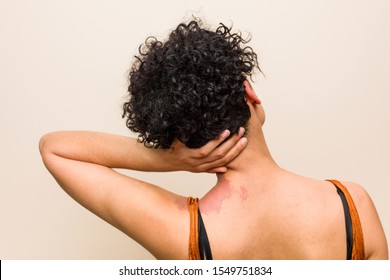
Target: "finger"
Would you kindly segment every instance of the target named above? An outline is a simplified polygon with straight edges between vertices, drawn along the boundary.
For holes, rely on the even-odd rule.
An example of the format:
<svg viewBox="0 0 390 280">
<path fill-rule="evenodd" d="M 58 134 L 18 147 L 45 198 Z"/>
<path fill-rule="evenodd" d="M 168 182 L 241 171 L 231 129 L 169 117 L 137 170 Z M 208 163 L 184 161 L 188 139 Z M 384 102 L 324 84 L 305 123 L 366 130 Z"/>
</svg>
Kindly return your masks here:
<svg viewBox="0 0 390 280">
<path fill-rule="evenodd" d="M 229 137 L 230 133 L 230 131 L 228 130 L 224 130 L 219 136 L 219 137 L 213 140 L 211 140 L 202 147 L 200 149 L 201 153 L 201 157 L 205 157 L 207 156 L 222 143 L 225 139 Z"/>
<path fill-rule="evenodd" d="M 214 161 L 217 159 L 222 158 L 239 142 L 241 138 L 244 134 L 245 133 L 245 129 L 242 127 L 241 126 L 238 132 L 238 133 L 231 137 L 230 139 L 223 143 L 210 153 L 209 157 L 209 161 Z"/>
<path fill-rule="evenodd" d="M 233 148 L 228 151 L 228 152 L 223 159 L 222 157 L 223 163 L 222 161 L 221 165 L 226 165 L 228 164 L 236 158 L 245 148 L 247 146 L 248 140 L 248 139 L 244 137 L 240 139 Z"/>
<path fill-rule="evenodd" d="M 223 173 L 227 172 L 227 167 L 223 166 L 221 166 L 219 167 L 213 168 L 209 170 L 205 171 L 208 173 Z"/>
<path fill-rule="evenodd" d="M 246 146 L 248 141 L 247 138 L 243 137 L 226 153 L 223 157 L 213 161 L 208 162 L 203 164 L 201 168 L 204 170 L 212 170 L 216 168 L 222 167 L 227 165 L 232 161 L 243 151 Z"/>
</svg>

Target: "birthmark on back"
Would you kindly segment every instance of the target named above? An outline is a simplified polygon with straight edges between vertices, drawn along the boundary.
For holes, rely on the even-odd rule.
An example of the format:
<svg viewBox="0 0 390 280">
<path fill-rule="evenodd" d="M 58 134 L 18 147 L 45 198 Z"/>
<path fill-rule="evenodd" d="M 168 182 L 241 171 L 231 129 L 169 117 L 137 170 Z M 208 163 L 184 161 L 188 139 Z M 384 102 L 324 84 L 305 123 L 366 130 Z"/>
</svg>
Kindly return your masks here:
<svg viewBox="0 0 390 280">
<path fill-rule="evenodd" d="M 207 214 L 213 212 L 219 213 L 223 203 L 226 199 L 230 198 L 232 194 L 232 189 L 230 185 L 228 180 L 224 180 L 220 182 L 209 191 L 201 200 L 201 205 L 200 203 L 202 213 L 206 213 Z"/>
</svg>

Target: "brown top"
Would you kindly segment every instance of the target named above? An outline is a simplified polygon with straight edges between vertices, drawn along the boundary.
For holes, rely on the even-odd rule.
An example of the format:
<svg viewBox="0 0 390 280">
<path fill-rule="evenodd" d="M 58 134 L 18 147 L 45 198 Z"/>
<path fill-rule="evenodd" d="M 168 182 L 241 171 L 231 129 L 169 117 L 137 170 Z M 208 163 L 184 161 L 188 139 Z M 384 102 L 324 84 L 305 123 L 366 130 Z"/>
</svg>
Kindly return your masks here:
<svg viewBox="0 0 390 280">
<path fill-rule="evenodd" d="M 190 216 L 190 229 L 189 250 L 189 260 L 200 260 L 200 255 L 198 239 L 198 207 L 199 199 L 197 198 L 188 197 L 187 202 L 189 208 Z"/>
<path fill-rule="evenodd" d="M 352 227 L 353 238 L 352 243 L 352 260 L 365 260 L 365 253 L 363 233 L 361 224 L 359 216 L 356 207 L 350 194 L 346 187 L 336 180 L 328 180 L 336 186 L 343 192 L 347 202 L 351 219 Z"/>
<path fill-rule="evenodd" d="M 350 194 L 346 187 L 336 180 L 326 180 L 332 183 L 341 190 L 345 197 L 349 210 L 349 214 L 351 219 L 352 229 L 352 253 L 351 260 L 365 260 L 365 254 L 363 233 L 358 213 L 356 207 Z M 199 199 L 197 198 L 188 197 L 187 202 L 190 214 L 190 230 L 189 247 L 188 256 L 189 260 L 201 260 L 199 246 L 198 217 Z"/>
</svg>

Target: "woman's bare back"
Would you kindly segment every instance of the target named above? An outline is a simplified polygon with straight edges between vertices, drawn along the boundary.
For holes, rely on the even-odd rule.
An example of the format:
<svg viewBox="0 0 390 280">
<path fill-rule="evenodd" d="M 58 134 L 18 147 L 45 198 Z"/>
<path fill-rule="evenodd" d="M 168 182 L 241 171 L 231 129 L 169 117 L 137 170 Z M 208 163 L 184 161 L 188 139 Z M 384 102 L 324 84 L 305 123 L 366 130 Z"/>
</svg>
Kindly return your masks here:
<svg viewBox="0 0 390 280">
<path fill-rule="evenodd" d="M 314 180 L 289 173 L 280 178 L 261 182 L 246 180 L 222 180 L 207 194 L 201 199 L 200 207 L 213 253 L 214 259 L 346 259 L 347 255 L 346 229 L 343 205 L 335 186 L 330 182 L 326 181 Z M 352 197 L 356 200 L 358 211 L 365 207 L 361 202 L 362 198 L 362 192 L 350 183 L 345 184 L 351 191 Z M 368 240 L 366 251 L 370 255 L 371 244 Z M 364 212 L 362 221 L 368 220 Z M 367 224 L 363 224 L 363 228 L 367 228 Z"/>
</svg>

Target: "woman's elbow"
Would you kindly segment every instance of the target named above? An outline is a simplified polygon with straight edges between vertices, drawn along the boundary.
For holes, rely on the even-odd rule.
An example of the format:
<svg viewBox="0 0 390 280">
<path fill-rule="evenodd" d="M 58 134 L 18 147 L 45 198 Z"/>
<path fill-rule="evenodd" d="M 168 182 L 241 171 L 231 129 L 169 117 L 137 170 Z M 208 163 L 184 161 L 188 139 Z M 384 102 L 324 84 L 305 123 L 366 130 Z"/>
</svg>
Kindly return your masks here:
<svg viewBox="0 0 390 280">
<path fill-rule="evenodd" d="M 44 157 L 48 152 L 48 145 L 47 145 L 50 139 L 51 135 L 51 133 L 49 133 L 44 135 L 40 138 L 39 145 L 39 150 L 42 157 Z"/>
<path fill-rule="evenodd" d="M 54 148 L 56 136 L 57 133 L 55 132 L 52 132 L 45 134 L 40 138 L 39 145 L 39 151 L 44 162 L 50 155 L 54 154 Z"/>
</svg>

